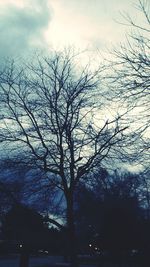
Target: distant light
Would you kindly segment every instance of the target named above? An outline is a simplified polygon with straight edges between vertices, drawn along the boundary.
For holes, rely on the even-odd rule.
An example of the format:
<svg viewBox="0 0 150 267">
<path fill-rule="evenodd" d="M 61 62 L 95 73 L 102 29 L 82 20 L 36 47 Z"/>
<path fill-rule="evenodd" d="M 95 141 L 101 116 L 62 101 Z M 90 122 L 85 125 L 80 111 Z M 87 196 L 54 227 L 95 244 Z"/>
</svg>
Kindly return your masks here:
<svg viewBox="0 0 150 267">
<path fill-rule="evenodd" d="M 89 247 L 92 247 L 92 244 L 89 244 Z"/>
<path fill-rule="evenodd" d="M 95 250 L 98 250 L 97 246 L 96 248 L 95 246 Z"/>
<path fill-rule="evenodd" d="M 133 254 L 138 252 L 138 250 L 134 249 L 132 251 Z"/>
<path fill-rule="evenodd" d="M 18 246 L 21 248 L 24 246 L 21 244 Z"/>
</svg>

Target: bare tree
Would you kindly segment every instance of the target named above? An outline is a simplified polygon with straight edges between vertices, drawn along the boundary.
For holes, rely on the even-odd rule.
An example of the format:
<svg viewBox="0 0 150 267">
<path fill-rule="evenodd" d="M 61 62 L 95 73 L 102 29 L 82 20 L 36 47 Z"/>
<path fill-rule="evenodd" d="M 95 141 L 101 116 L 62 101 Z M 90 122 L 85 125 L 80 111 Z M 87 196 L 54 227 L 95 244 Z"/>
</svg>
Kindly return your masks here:
<svg viewBox="0 0 150 267">
<path fill-rule="evenodd" d="M 147 162 L 149 158 L 149 138 L 150 116 L 149 112 L 150 92 L 150 37 L 149 39 L 150 31 L 150 8 L 149 1 L 145 0 L 139 0 L 136 6 L 139 12 L 139 18 L 142 18 L 141 23 L 134 19 L 128 14 L 123 13 L 124 24 L 132 28 L 128 35 L 126 42 L 122 44 L 120 48 L 116 48 L 114 53 L 115 59 L 112 65 L 113 65 L 113 79 L 115 86 L 115 92 L 117 87 L 117 90 L 115 96 L 119 96 L 120 102 L 122 98 L 124 103 L 126 102 L 128 110 L 132 111 L 128 113 L 128 120 L 135 123 L 132 124 L 132 133 L 136 134 L 135 147 L 136 149 L 135 156 L 139 155 L 143 161 L 143 157 Z"/>
<path fill-rule="evenodd" d="M 114 146 L 118 146 L 119 150 L 124 137 L 124 132 L 128 126 L 124 125 L 119 125 L 120 117 L 103 119 L 102 115 L 104 90 L 101 84 L 103 67 L 93 70 L 88 65 L 82 69 L 78 61 L 78 55 L 63 52 L 61 53 L 54 53 L 50 57 L 38 58 L 34 64 L 27 65 L 24 69 L 16 66 L 14 62 L 6 66 L 1 72 L 0 82 L 1 108 L 1 124 L 0 129 L 1 149 L 5 148 L 4 157 L 12 158 L 17 164 L 21 163 L 30 165 L 33 168 L 41 170 L 46 173 L 49 182 L 49 186 L 57 187 L 63 193 L 66 203 L 66 217 L 69 239 L 70 258 L 72 266 L 76 266 L 76 247 L 74 217 L 74 194 L 78 182 L 82 179 L 86 182 L 86 176 L 99 164 L 110 156 Z"/>
</svg>

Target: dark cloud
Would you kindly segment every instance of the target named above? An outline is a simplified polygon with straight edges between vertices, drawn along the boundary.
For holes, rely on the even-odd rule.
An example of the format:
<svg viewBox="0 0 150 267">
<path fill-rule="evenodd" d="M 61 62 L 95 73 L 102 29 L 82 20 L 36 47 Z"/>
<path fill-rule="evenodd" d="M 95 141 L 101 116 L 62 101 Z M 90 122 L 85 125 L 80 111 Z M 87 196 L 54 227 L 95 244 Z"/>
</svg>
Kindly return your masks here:
<svg viewBox="0 0 150 267">
<path fill-rule="evenodd" d="M 41 0 L 43 1 L 36 0 L 36 1 L 31 0 L 25 7 L 19 7 L 14 5 L 10 5 L 2 9 L 0 13 L 0 57 L 23 55 L 29 51 L 38 48 L 43 47 L 44 44 L 43 39 L 43 34 L 49 23 L 51 14 L 48 7 L 47 0 Z M 31 6 L 31 1 L 33 2 Z"/>
</svg>

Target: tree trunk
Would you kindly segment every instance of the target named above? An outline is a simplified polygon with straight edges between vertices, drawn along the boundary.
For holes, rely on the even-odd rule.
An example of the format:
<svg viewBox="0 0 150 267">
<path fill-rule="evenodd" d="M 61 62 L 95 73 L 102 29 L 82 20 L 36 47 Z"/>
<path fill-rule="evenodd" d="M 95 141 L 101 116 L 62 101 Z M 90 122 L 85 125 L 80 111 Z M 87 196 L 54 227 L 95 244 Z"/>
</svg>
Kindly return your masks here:
<svg viewBox="0 0 150 267">
<path fill-rule="evenodd" d="M 20 260 L 19 267 L 29 267 L 29 253 L 24 251 L 23 250 L 20 256 Z"/>
<path fill-rule="evenodd" d="M 74 217 L 73 204 L 73 193 L 71 196 L 71 193 L 69 198 L 68 196 L 67 203 L 67 220 L 68 236 L 68 251 L 70 259 L 70 266 L 73 267 L 77 267 L 77 250 L 76 237 L 74 221 Z"/>
</svg>

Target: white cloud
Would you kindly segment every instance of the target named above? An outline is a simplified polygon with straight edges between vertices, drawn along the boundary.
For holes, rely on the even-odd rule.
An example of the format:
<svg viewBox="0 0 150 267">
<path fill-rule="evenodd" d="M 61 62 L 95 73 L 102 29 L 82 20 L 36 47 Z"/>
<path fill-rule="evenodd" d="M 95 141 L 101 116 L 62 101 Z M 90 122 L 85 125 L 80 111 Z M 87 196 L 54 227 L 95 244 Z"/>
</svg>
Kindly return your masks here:
<svg viewBox="0 0 150 267">
<path fill-rule="evenodd" d="M 1 34 L 0 43 L 0 56 L 10 56 L 18 54 L 23 54 L 31 50 L 43 47 L 47 48 L 48 45 L 54 47 L 55 49 L 70 45 L 74 45 L 82 49 L 88 47 L 88 48 L 105 50 L 125 39 L 125 27 L 115 22 L 115 19 L 121 20 L 121 16 L 119 19 L 119 12 L 124 10 L 132 14 L 136 15 L 136 9 L 133 8 L 132 0 L 86 0 L 0 0 L 0 30 Z"/>
</svg>

